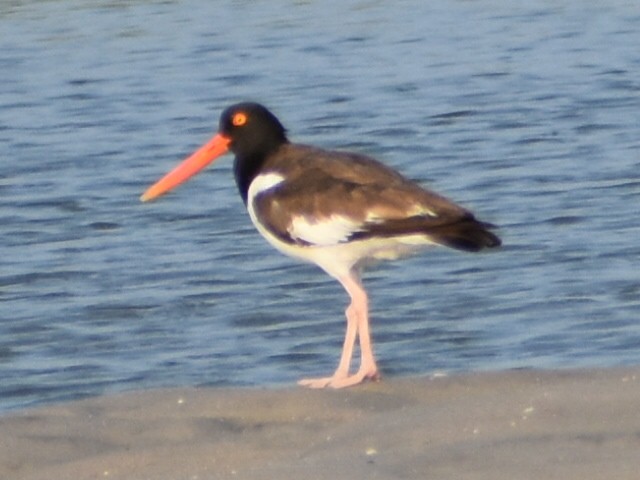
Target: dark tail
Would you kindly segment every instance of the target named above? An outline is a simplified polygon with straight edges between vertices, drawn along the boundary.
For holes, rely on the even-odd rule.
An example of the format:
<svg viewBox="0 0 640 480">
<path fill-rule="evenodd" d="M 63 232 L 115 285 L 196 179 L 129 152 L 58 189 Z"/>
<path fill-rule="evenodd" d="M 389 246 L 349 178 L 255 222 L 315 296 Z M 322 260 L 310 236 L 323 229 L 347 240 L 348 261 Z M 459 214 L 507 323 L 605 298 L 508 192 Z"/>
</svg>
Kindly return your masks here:
<svg viewBox="0 0 640 480">
<path fill-rule="evenodd" d="M 478 221 L 471 213 L 466 212 L 462 217 L 445 219 L 418 216 L 369 224 L 366 229 L 355 232 L 350 236 L 348 240 L 360 240 L 376 236 L 387 237 L 420 234 L 427 236 L 431 242 L 463 251 L 476 252 L 486 248 L 491 248 L 501 246 L 501 239 L 489 230 L 497 227 L 492 224 Z"/>
<path fill-rule="evenodd" d="M 454 223 L 428 229 L 428 235 L 437 243 L 449 247 L 460 250 L 472 252 L 476 252 L 486 248 L 493 248 L 501 245 L 501 239 L 489 230 L 496 227 L 491 224 L 477 221 L 473 218 L 466 218 Z"/>
</svg>

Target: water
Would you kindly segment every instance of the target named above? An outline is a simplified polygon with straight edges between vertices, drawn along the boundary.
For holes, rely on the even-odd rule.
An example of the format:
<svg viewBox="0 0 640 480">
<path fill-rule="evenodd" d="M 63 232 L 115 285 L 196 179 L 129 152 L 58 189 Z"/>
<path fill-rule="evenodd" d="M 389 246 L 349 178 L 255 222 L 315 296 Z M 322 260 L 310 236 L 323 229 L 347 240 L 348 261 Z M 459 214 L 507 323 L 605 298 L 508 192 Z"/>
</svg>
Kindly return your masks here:
<svg viewBox="0 0 640 480">
<path fill-rule="evenodd" d="M 640 219 L 640 9 L 635 2 L 526 3 L 400 0 L 390 9 L 387 2 L 209 2 L 204 0 L 126 1 L 51 0 L 1 3 L 0 17 L 0 411 L 131 389 L 183 385 L 278 385 L 334 370 L 341 346 L 347 298 L 338 284 L 311 266 L 297 264 L 273 251 L 254 231 L 235 190 L 228 157 L 173 194 L 147 206 L 137 200 L 144 189 L 213 133 L 221 108 L 239 100 L 256 99 L 273 108 L 296 141 L 369 153 L 473 209 L 481 218 L 499 224 L 505 247 L 485 255 L 468 255 L 441 249 L 369 272 L 365 280 L 372 298 L 373 331 L 382 372 L 387 376 L 501 369 L 631 365 L 640 363 Z"/>
</svg>

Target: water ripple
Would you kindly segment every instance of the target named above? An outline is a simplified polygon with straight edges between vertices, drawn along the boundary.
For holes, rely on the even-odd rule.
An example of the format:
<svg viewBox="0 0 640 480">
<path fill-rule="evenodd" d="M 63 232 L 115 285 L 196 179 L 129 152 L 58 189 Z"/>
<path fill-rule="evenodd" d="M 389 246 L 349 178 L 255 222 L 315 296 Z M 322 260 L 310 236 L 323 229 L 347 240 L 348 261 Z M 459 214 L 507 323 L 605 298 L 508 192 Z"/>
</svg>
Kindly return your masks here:
<svg viewBox="0 0 640 480">
<path fill-rule="evenodd" d="M 299 265 L 271 250 L 252 227 L 234 187 L 228 158 L 157 203 L 142 206 L 137 199 L 146 186 L 214 133 L 221 108 L 237 100 L 256 99 L 272 107 L 299 141 L 371 154 L 473 209 L 480 217 L 500 225 L 505 245 L 499 252 L 474 256 L 440 250 L 372 271 L 364 278 L 371 293 L 373 332 L 383 373 L 396 376 L 440 371 L 623 365 L 640 363 L 638 232 L 640 105 L 640 17 L 624 2 L 560 8 L 497 2 L 491 12 L 472 2 L 407 2 L 389 9 L 382 3 L 275 2 L 229 6 L 198 0 L 116 2 L 105 6 L 79 0 L 72 12 L 58 0 L 47 2 L 7 2 L 0 4 L 0 28 L 5 32 L 0 57 L 3 80 L 0 89 L 0 246 L 0 411 L 121 390 L 176 385 L 262 385 L 290 383 L 300 376 L 327 373 L 335 368 L 342 339 L 347 298 L 340 286 L 313 266 Z"/>
</svg>

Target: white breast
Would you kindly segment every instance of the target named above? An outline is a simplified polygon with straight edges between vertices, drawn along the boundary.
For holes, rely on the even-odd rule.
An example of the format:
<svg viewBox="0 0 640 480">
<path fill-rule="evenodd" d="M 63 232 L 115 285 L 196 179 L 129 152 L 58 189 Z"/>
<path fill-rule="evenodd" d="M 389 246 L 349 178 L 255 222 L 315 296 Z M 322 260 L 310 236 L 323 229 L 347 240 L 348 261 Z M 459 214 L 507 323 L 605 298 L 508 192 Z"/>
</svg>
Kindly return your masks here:
<svg viewBox="0 0 640 480">
<path fill-rule="evenodd" d="M 260 221 L 255 211 L 255 200 L 258 195 L 278 186 L 285 181 L 285 177 L 278 173 L 272 172 L 256 176 L 249 186 L 247 200 L 247 210 L 254 225 L 259 232 L 266 240 L 276 248 L 286 254 L 293 255 L 289 252 L 286 244 L 268 231 Z"/>
<path fill-rule="evenodd" d="M 250 209 L 256 196 L 277 186 L 283 182 L 285 178 L 282 174 L 271 172 L 269 173 L 263 174 L 256 176 L 249 186 L 248 193 L 248 203 Z"/>
</svg>

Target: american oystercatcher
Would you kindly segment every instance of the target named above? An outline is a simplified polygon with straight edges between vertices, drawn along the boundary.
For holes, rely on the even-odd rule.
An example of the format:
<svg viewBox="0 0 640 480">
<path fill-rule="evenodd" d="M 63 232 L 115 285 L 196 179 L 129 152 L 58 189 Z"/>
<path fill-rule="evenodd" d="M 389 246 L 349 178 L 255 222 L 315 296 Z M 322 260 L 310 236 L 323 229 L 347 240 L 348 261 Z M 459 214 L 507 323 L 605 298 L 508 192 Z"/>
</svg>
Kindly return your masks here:
<svg viewBox="0 0 640 480">
<path fill-rule="evenodd" d="M 341 356 L 337 369 L 329 377 L 300 380 L 299 384 L 313 388 L 341 388 L 361 383 L 364 379 L 379 379 L 379 374 L 372 348 L 369 324 L 368 298 L 360 278 L 363 266 L 373 260 L 392 260 L 429 246 L 440 245 L 471 252 L 499 246 L 502 241 L 490 230 L 495 226 L 477 220 L 471 212 L 445 198 L 422 187 L 374 159 L 360 154 L 325 150 L 305 145 L 290 143 L 281 122 L 265 107 L 256 103 L 239 103 L 228 108 L 221 114 L 218 134 L 147 190 L 141 197 L 142 202 L 152 200 L 180 184 L 229 150 L 235 154 L 234 171 L 237 186 L 255 227 L 269 243 L 284 254 L 315 264 L 340 282 L 352 300 L 346 311 L 347 327 Z M 350 367 L 357 338 L 361 356 L 359 369 L 351 374 Z"/>
</svg>

